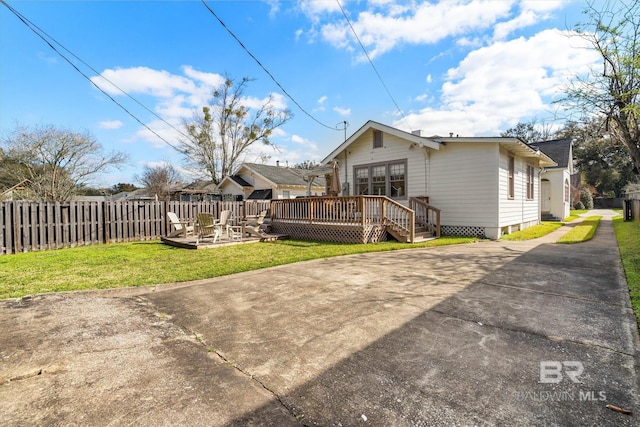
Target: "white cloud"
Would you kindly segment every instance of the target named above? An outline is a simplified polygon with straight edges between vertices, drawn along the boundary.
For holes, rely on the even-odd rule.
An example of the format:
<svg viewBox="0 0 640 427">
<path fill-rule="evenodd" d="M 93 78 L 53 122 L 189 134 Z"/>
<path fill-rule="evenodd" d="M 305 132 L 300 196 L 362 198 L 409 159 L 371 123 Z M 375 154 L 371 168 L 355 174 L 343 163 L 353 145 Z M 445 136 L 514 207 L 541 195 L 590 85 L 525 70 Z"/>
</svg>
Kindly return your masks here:
<svg viewBox="0 0 640 427">
<path fill-rule="evenodd" d="M 320 97 L 317 101 L 318 104 L 323 104 L 327 101 L 328 97 L 327 96 L 324 96 Z"/>
<path fill-rule="evenodd" d="M 350 115 L 351 114 L 351 110 L 352 109 L 348 108 L 335 107 L 332 109 L 340 115 L 345 117 Z"/>
<path fill-rule="evenodd" d="M 109 121 L 103 121 L 99 123 L 98 124 L 99 128 L 104 129 L 117 129 L 121 128 L 123 125 L 122 121 L 117 120 L 111 120 Z"/>
<path fill-rule="evenodd" d="M 167 71 L 141 67 L 107 69 L 99 76 L 93 76 L 91 80 L 111 95 L 124 97 L 123 93 L 114 86 L 115 85 L 133 96 L 141 94 L 151 97 L 150 108 L 165 120 L 155 119 L 145 124 L 152 130 L 142 127 L 131 137 L 129 142 L 140 140 L 148 142 L 159 148 L 168 146 L 158 135 L 170 143 L 177 146 L 183 136 L 180 132 L 183 119 L 190 119 L 194 113 L 210 102 L 213 91 L 221 86 L 227 78 L 219 74 L 200 71 L 190 66 L 182 66 L 183 75 L 172 74 Z M 242 99 L 243 104 L 249 108 L 257 108 L 270 100 L 272 107 L 281 110 L 287 109 L 286 99 L 280 93 L 272 93 L 263 98 L 247 96 Z M 284 131 L 279 132 L 277 128 L 271 136 L 280 137 L 285 136 Z M 101 127 L 110 126 L 117 126 L 116 122 L 102 122 Z M 105 76 L 112 84 L 100 77 Z M 144 112 L 144 116 L 148 116 L 148 112 Z"/>
<path fill-rule="evenodd" d="M 470 53 L 457 66 L 446 73 L 446 80 L 441 89 L 441 105 L 429 107 L 407 116 L 411 129 L 424 129 L 427 135 L 435 134 L 446 135 L 450 132 L 466 136 L 496 134 L 505 129 L 505 125 L 538 115 L 546 115 L 557 108 L 551 103 L 560 93 L 569 76 L 585 73 L 600 59 L 592 50 L 586 49 L 581 38 L 569 37 L 570 33 L 553 30 L 545 30 L 527 39 L 523 37 L 505 42 L 498 42 Z M 396 126 L 407 127 L 402 121 L 396 121 Z"/>
<path fill-rule="evenodd" d="M 318 147 L 316 143 L 306 138 L 302 137 L 298 135 L 292 135 L 291 140 L 294 143 L 300 145 L 309 149 L 313 151 L 317 151 Z"/>
<path fill-rule="evenodd" d="M 400 44 L 433 44 L 448 37 L 464 35 L 471 32 L 490 29 L 498 20 L 508 16 L 512 7 L 513 1 L 479 1 L 445 0 L 438 3 L 413 3 L 400 7 L 392 2 L 379 2 L 371 5 L 371 9 L 360 12 L 352 22 L 355 31 L 367 49 L 370 57 L 374 58 L 392 49 Z M 341 22 L 337 23 L 329 22 L 322 26 L 321 33 L 326 41 L 338 48 L 349 46 L 353 43 L 353 35 L 347 23 Z"/>
</svg>

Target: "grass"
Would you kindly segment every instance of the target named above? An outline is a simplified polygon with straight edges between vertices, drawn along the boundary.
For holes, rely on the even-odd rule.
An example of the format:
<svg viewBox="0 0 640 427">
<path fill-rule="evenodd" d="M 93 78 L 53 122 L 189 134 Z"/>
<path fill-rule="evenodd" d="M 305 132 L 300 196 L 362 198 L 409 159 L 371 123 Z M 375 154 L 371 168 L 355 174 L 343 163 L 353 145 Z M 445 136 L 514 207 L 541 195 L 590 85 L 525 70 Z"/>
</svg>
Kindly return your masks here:
<svg viewBox="0 0 640 427">
<path fill-rule="evenodd" d="M 581 217 L 578 215 L 571 215 L 563 219 L 563 222 L 571 222 Z"/>
<path fill-rule="evenodd" d="M 520 241 L 533 239 L 541 237 L 554 231 L 563 225 L 562 223 L 558 222 L 543 222 L 543 223 L 527 228 L 523 230 L 517 231 L 507 235 L 502 236 L 502 240 L 516 241 Z"/>
<path fill-rule="evenodd" d="M 204 250 L 191 250 L 176 248 L 154 241 L 87 246 L 67 249 L 0 256 L 0 299 L 11 298 L 40 293 L 139 286 L 179 282 L 209 278 L 308 260 L 360 253 L 397 250 L 475 242 L 477 238 L 444 237 L 434 240 L 412 244 L 393 242 L 359 245 L 289 240 L 228 246 Z"/>
<path fill-rule="evenodd" d="M 584 214 L 588 212 L 588 210 L 586 209 L 581 210 L 571 209 L 570 211 L 570 215 L 573 216 L 578 216 Z"/>
<path fill-rule="evenodd" d="M 576 225 L 568 232 L 563 235 L 557 242 L 558 243 L 572 244 L 584 242 L 590 240 L 594 235 L 599 225 L 602 216 L 591 216 L 586 218 L 581 222 Z"/>
<path fill-rule="evenodd" d="M 617 239 L 622 262 L 628 284 L 631 302 L 636 318 L 640 322 L 640 222 L 636 221 L 630 222 L 623 221 L 622 217 L 613 217 L 613 224 Z"/>
</svg>

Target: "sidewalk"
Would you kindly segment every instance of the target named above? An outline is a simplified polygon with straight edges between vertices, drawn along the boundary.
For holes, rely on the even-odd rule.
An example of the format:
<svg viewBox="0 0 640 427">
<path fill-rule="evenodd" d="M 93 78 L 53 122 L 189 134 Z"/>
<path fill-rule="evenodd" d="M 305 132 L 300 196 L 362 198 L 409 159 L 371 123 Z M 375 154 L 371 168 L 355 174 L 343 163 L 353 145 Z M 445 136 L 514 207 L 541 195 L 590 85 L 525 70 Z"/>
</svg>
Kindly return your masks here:
<svg viewBox="0 0 640 427">
<path fill-rule="evenodd" d="M 638 330 L 631 310 L 609 214 L 605 215 L 593 240 L 576 245 L 556 245 L 554 233 L 532 242 L 485 242 L 447 247 L 365 254 L 307 262 L 186 284 L 158 286 L 154 288 L 58 294 L 0 302 L 0 332 L 0 398 L 0 422 L 4 425 L 32 424 L 139 425 L 571 425 L 630 426 L 638 424 L 639 398 Z M 635 412 L 630 416 L 607 409 L 608 403 Z"/>
</svg>

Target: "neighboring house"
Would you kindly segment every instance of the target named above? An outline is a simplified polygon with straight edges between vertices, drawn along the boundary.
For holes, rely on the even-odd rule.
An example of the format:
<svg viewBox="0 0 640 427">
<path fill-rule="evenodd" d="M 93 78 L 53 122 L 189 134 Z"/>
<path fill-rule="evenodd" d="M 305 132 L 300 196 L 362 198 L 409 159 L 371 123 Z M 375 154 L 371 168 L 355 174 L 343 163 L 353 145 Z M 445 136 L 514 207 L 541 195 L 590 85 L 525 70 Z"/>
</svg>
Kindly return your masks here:
<svg viewBox="0 0 640 427">
<path fill-rule="evenodd" d="M 301 169 L 250 163 L 244 163 L 234 175 L 225 177 L 217 187 L 217 191 L 221 194 L 224 200 L 247 200 L 286 199 L 307 196 L 308 182 L 305 176 L 305 170 Z M 310 195 L 323 195 L 326 191 L 324 177 L 315 178 L 310 188 Z"/>
<path fill-rule="evenodd" d="M 409 197 L 428 197 L 429 204 L 441 210 L 442 234 L 481 236 L 497 240 L 503 234 L 538 224 L 540 220 L 539 191 L 539 175 L 542 170 L 557 164 L 542 152 L 531 147 L 518 138 L 492 137 L 422 137 L 420 131 L 409 133 L 375 122 L 369 121 L 326 157 L 320 164 L 326 165 L 333 161 L 339 162 L 340 179 L 343 184 L 343 195 L 385 195 L 407 206 Z"/>
<path fill-rule="evenodd" d="M 572 143 L 570 138 L 533 143 L 529 145 L 535 149 L 538 149 L 555 161 L 558 165 L 545 167 L 540 174 L 540 194 L 541 216 L 541 220 L 555 220 L 560 221 L 569 216 L 571 205 L 571 177 L 574 172 L 573 167 L 573 162 Z"/>
</svg>

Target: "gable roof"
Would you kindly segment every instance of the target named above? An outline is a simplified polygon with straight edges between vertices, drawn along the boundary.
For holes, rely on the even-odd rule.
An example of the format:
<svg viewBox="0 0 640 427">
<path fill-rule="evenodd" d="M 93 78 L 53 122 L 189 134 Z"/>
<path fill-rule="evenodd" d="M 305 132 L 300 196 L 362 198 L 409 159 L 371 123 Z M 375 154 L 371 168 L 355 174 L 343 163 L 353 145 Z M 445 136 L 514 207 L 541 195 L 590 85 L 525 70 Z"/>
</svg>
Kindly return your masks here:
<svg viewBox="0 0 640 427">
<path fill-rule="evenodd" d="M 554 160 L 557 164 L 556 168 L 566 168 L 569 166 L 571 159 L 571 138 L 567 138 L 563 139 L 537 142 L 529 144 L 532 147 L 538 149 Z"/>
<path fill-rule="evenodd" d="M 243 187 L 251 187 L 253 186 L 241 177 L 237 175 L 232 175 L 234 176 L 229 176 L 229 179 L 232 180 L 237 184 Z"/>
<path fill-rule="evenodd" d="M 397 129 L 371 120 L 369 120 L 357 131 L 321 161 L 321 165 L 324 166 L 335 158 L 338 154 L 344 150 L 368 130 L 373 129 L 389 134 L 393 135 L 424 147 L 436 149 L 440 149 L 440 144 L 432 138 L 424 137 Z"/>
<path fill-rule="evenodd" d="M 277 186 L 303 186 L 306 188 L 307 184 L 304 175 L 305 170 L 301 169 L 268 165 L 251 163 L 244 163 L 240 170 L 241 172 L 243 168 L 249 169 Z M 315 183 L 314 181 L 314 186 L 322 187 L 325 185 L 323 177 L 319 177 Z"/>
</svg>

